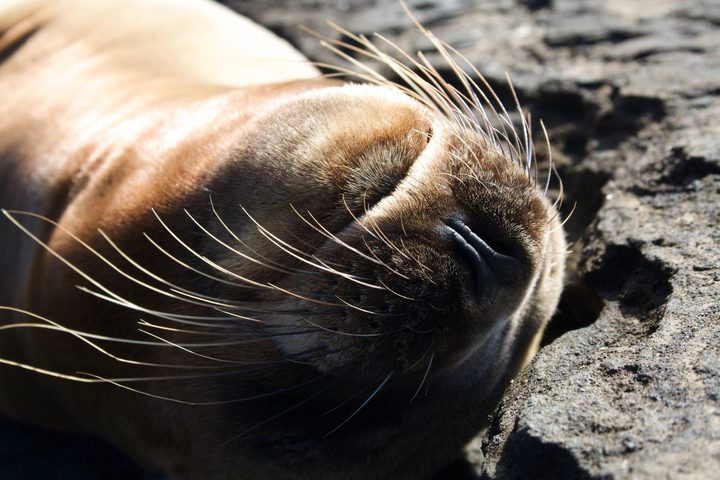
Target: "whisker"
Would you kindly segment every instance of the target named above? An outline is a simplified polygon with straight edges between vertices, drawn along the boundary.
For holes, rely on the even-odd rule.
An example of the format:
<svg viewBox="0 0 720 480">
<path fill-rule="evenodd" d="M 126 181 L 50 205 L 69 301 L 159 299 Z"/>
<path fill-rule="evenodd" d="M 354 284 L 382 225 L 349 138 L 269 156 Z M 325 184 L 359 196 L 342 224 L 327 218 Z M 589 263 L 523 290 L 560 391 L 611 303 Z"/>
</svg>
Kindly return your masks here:
<svg viewBox="0 0 720 480">
<path fill-rule="evenodd" d="M 305 272 L 305 271 L 285 266 L 274 261 L 261 254 L 246 244 L 225 222 L 220 216 L 216 209 L 210 194 L 209 198 L 211 209 L 213 213 L 219 222 L 232 237 L 240 244 L 249 251 L 256 255 L 258 257 L 264 260 L 264 262 L 260 262 L 255 259 L 255 263 L 258 263 L 269 268 L 273 265 L 278 268 L 276 270 L 288 274 L 300 272 Z"/>
<path fill-rule="evenodd" d="M 228 250 L 245 259 L 251 262 L 265 267 L 271 270 L 286 274 L 294 273 L 261 262 L 232 247 L 213 234 L 203 226 L 191 215 L 187 209 L 183 209 L 183 210 L 197 227 L 201 229 L 204 233 L 216 242 Z"/>
<path fill-rule="evenodd" d="M 225 446 L 255 430 L 293 411 L 317 397 L 337 384 L 340 380 L 336 380 L 318 391 L 299 402 L 277 414 L 249 428 L 220 444 L 220 446 Z"/>
<path fill-rule="evenodd" d="M 415 400 L 422 388 L 425 383 L 432 365 L 432 364 L 434 357 L 435 352 L 433 352 L 429 360 L 428 365 L 423 376 L 421 381 L 417 389 L 413 395 L 409 403 L 412 404 Z"/>
<path fill-rule="evenodd" d="M 163 221 L 154 208 L 151 209 L 151 210 L 159 222 L 172 237 L 181 245 L 197 258 L 217 270 L 225 274 L 256 287 L 263 289 L 271 288 L 268 285 L 254 281 L 250 279 L 237 274 L 225 268 L 197 252 L 178 237 Z"/>
<path fill-rule="evenodd" d="M 233 404 L 270 397 L 306 386 L 325 378 L 325 374 L 313 379 L 271 392 L 251 396 L 232 399 L 207 402 L 191 401 L 182 400 L 177 398 L 155 394 L 135 388 L 125 384 L 130 381 L 138 379 L 110 379 L 88 373 L 83 374 L 95 378 L 97 382 L 104 382 L 141 395 L 157 399 L 190 406 L 209 406 Z"/>
<path fill-rule="evenodd" d="M 165 250 L 146 233 L 143 233 L 144 237 L 157 249 L 166 256 L 183 267 L 197 274 L 222 284 L 229 285 L 235 287 L 252 290 L 256 290 L 257 288 L 253 286 L 234 282 L 211 275 L 197 269 L 182 261 Z"/>
<path fill-rule="evenodd" d="M 103 294 L 93 291 L 81 286 L 77 286 L 78 289 L 95 296 L 129 309 L 145 312 L 154 316 L 180 322 L 187 321 L 182 319 L 208 319 L 213 317 L 202 317 L 187 315 L 182 315 L 156 311 L 145 308 L 130 301 L 115 293 L 93 278 L 41 240 L 14 217 L 12 213 L 22 215 L 26 214 L 37 217 L 38 215 L 28 212 L 1 209 L 2 213 L 14 224 L 34 241 L 45 249 L 49 253 L 76 273 L 106 294 Z"/>
<path fill-rule="evenodd" d="M 307 212 L 310 217 L 317 225 L 317 227 L 308 222 L 306 218 L 297 211 L 291 203 L 291 207 L 298 217 L 302 219 L 305 223 L 337 244 L 360 256 L 362 258 L 382 266 L 386 266 L 385 263 L 370 257 L 359 250 L 343 241 L 329 231 L 315 218 L 311 212 Z M 360 283 L 369 288 L 383 289 L 375 285 L 364 283 Z M 317 261 L 317 257 L 315 257 Z"/>
<path fill-rule="evenodd" d="M 392 371 L 361 405 L 350 415 L 342 422 L 329 432 L 321 438 L 327 438 L 342 427 L 363 409 L 381 390 L 390 379 L 393 375 Z"/>
<path fill-rule="evenodd" d="M 219 299 L 188 290 L 172 283 L 155 274 L 134 260 L 126 253 L 101 230 L 97 230 L 101 235 L 123 258 L 145 274 L 158 281 L 170 287 L 169 291 L 179 295 L 184 295 L 197 301 L 209 304 L 208 306 L 218 305 L 223 306 L 228 306 Z M 196 303 L 195 304 L 200 305 L 203 303 Z"/>
</svg>

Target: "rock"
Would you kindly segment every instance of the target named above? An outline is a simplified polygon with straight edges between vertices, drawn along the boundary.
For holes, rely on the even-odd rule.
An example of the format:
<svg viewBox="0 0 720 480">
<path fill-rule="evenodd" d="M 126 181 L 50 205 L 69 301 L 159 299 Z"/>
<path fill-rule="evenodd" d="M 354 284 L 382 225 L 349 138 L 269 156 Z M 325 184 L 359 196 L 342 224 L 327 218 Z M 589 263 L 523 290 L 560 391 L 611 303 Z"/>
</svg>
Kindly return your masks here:
<svg viewBox="0 0 720 480">
<path fill-rule="evenodd" d="M 564 304 L 601 300 L 603 306 L 594 324 L 565 333 L 546 346 L 509 388 L 481 445 L 485 457 L 478 474 L 485 479 L 519 479 L 712 478 L 720 474 L 720 287 L 717 268 L 720 257 L 720 170 L 718 166 L 720 126 L 709 118 L 720 118 L 717 94 L 720 89 L 720 34 L 696 13 L 692 19 L 680 10 L 660 18 L 643 18 L 642 34 L 621 38 L 596 34 L 578 50 L 576 42 L 551 42 L 546 64 L 560 67 L 577 54 L 585 62 L 606 62 L 613 77 L 597 75 L 593 93 L 578 81 L 583 97 L 598 105 L 583 131 L 588 139 L 583 150 L 573 152 L 577 162 L 566 170 L 570 178 L 585 168 L 603 175 L 607 182 L 599 186 L 604 201 L 580 238 L 579 267 Z M 584 194 L 577 190 L 575 199 L 582 203 Z M 568 60 L 556 50 L 565 48 Z"/>
</svg>

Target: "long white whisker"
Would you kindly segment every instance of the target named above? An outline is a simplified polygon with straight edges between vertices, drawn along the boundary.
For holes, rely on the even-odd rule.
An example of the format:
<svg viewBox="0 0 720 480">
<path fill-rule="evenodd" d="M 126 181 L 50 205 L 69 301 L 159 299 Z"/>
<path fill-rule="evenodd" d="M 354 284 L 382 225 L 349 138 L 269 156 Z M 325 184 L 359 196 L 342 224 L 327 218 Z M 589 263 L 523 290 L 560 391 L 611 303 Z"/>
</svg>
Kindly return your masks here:
<svg viewBox="0 0 720 480">
<path fill-rule="evenodd" d="M 390 379 L 393 375 L 392 371 L 382 382 L 371 394 L 356 410 L 343 421 L 329 432 L 322 437 L 327 438 L 342 427 L 363 409 L 381 390 Z"/>
</svg>

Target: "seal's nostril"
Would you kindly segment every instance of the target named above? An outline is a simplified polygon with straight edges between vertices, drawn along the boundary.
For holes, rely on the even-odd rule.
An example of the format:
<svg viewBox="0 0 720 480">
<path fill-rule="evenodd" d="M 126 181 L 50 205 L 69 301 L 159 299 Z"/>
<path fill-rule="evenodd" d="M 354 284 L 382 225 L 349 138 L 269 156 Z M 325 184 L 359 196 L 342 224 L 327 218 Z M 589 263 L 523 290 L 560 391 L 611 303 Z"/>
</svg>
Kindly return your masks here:
<svg viewBox="0 0 720 480">
<path fill-rule="evenodd" d="M 512 256 L 498 251 L 492 247 L 465 224 L 461 221 L 456 219 L 449 219 L 446 223 L 446 230 L 463 259 L 470 265 L 476 300 L 480 300 L 484 295 L 489 293 L 490 288 L 504 283 L 507 278 L 517 271 L 519 264 L 518 260 Z"/>
</svg>

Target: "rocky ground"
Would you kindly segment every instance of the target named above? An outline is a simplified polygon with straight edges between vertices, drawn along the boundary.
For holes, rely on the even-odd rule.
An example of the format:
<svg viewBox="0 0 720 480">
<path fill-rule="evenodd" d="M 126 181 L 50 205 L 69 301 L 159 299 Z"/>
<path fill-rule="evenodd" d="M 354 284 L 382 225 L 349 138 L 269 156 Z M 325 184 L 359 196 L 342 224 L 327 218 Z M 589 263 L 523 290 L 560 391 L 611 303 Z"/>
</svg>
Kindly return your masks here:
<svg viewBox="0 0 720 480">
<path fill-rule="evenodd" d="M 531 365 L 514 381 L 492 419 L 491 427 L 469 447 L 466 459 L 450 467 L 443 479 L 720 479 L 720 3 L 716 0 L 417 0 L 408 2 L 421 22 L 442 39 L 459 49 L 486 77 L 504 100 L 511 100 L 504 74 L 509 73 L 522 104 L 548 127 L 556 162 L 566 188 L 566 215 L 574 203 L 578 205 L 566 226 L 573 245 L 572 275 L 541 351 Z M 439 69 L 446 69 L 425 38 L 417 34 L 396 0 L 224 1 L 288 39 L 313 60 L 337 62 L 315 39 L 297 27 L 301 24 L 340 39 L 324 22 L 329 18 L 357 33 L 381 32 L 408 51 L 423 50 Z M 45 478 L 143 478 L 143 472 L 107 448 L 83 446 L 84 440 L 39 432 L 7 422 L 0 425 L 0 477 L 11 480 Z M 7 466 L 20 475 L 6 477 Z"/>
</svg>

